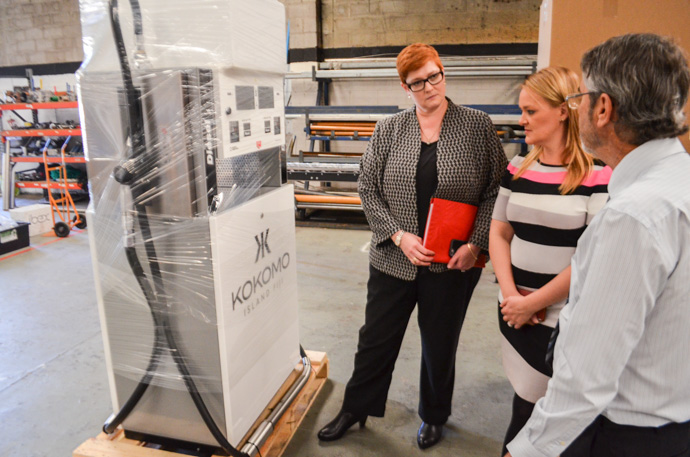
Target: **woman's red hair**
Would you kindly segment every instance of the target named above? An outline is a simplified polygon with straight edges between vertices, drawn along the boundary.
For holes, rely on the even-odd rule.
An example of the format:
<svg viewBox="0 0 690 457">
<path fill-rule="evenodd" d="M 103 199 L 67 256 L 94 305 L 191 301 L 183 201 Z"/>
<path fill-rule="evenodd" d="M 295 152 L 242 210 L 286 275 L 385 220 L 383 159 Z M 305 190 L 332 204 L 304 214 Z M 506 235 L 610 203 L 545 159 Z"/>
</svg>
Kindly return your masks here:
<svg viewBox="0 0 690 457">
<path fill-rule="evenodd" d="M 402 83 L 407 84 L 406 79 L 409 73 L 414 71 L 424 66 L 428 61 L 432 61 L 438 66 L 440 70 L 444 70 L 438 53 L 433 47 L 422 43 L 415 43 L 408 46 L 401 51 L 397 57 L 396 63 L 396 67 Z"/>
</svg>

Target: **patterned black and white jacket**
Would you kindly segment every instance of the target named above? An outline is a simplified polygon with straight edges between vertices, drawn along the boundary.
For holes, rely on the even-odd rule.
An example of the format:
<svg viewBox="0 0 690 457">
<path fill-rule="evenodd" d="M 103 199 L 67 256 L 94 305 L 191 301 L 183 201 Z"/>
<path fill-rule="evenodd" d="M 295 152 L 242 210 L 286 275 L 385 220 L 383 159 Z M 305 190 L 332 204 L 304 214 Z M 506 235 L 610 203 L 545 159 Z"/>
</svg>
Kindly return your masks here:
<svg viewBox="0 0 690 457">
<path fill-rule="evenodd" d="M 421 149 L 421 134 L 414 107 L 378 121 L 366 151 L 361 160 L 358 188 L 364 210 L 373 233 L 370 248 L 370 262 L 373 267 L 385 273 L 403 280 L 415 280 L 418 268 L 411 264 L 400 249 L 389 238 L 400 229 L 417 235 L 418 229 L 416 182 L 416 172 Z M 438 185 L 434 197 L 476 205 L 478 209 L 475 226 L 469 242 L 488 252 L 488 238 L 493 208 L 498 193 L 500 182 L 507 165 L 507 158 L 489 116 L 483 112 L 454 104 L 448 99 L 448 108 L 443 121 L 437 146 Z M 444 272 L 447 268 L 445 264 L 433 263 L 429 269 L 433 272 Z"/>
</svg>

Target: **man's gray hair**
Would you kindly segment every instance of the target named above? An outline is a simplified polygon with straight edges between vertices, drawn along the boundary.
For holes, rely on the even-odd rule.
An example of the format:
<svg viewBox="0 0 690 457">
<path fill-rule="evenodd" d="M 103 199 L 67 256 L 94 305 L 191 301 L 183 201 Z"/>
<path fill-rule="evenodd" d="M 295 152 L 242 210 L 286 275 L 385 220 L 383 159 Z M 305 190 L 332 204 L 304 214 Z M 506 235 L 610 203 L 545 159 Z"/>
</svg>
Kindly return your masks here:
<svg viewBox="0 0 690 457">
<path fill-rule="evenodd" d="M 650 140 L 676 137 L 688 131 L 684 110 L 690 88 L 690 72 L 682 50 L 669 39 L 653 34 L 629 34 L 612 38 L 586 52 L 582 59 L 581 66 L 587 90 L 607 94 L 611 97 L 619 119 L 614 124 L 615 132 L 622 140 L 634 145 L 640 145 Z"/>
</svg>

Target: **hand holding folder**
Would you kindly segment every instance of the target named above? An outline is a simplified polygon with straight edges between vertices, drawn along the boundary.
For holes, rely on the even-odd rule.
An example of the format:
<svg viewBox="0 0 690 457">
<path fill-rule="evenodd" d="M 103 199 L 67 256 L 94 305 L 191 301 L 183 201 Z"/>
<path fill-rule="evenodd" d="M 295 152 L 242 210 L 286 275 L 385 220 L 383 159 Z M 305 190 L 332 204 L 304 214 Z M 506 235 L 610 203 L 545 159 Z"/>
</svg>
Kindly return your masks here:
<svg viewBox="0 0 690 457">
<path fill-rule="evenodd" d="M 468 241 L 472 233 L 478 207 L 471 205 L 432 197 L 425 230 L 423 242 L 424 247 L 435 252 L 433 263 L 448 263 L 456 251 Z M 485 255 L 480 255 L 474 267 L 485 267 Z"/>
</svg>

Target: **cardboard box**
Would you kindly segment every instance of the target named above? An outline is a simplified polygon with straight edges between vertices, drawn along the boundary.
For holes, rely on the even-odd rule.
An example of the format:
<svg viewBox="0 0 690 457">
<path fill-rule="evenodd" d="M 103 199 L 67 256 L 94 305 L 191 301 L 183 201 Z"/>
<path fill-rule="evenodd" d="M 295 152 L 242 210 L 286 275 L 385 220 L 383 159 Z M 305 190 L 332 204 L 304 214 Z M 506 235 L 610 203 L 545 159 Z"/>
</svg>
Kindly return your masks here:
<svg viewBox="0 0 690 457">
<path fill-rule="evenodd" d="M 19 222 L 26 222 L 30 224 L 29 229 L 29 236 L 36 236 L 51 231 L 53 228 L 53 223 L 50 205 L 44 204 L 35 204 L 27 206 L 12 209 L 9 211 L 12 219 Z"/>
<path fill-rule="evenodd" d="M 29 235 L 29 223 L 20 223 L 15 227 L 6 227 L 0 226 L 0 255 L 8 253 L 29 246 L 30 242 Z"/>
<path fill-rule="evenodd" d="M 551 65 L 568 67 L 580 74 L 580 61 L 584 52 L 611 37 L 636 32 L 654 33 L 669 37 L 684 48 L 686 53 L 690 52 L 690 27 L 688 27 L 688 0 L 666 0 L 656 8 L 646 0 L 583 0 L 575 1 L 553 0 L 543 0 L 540 9 L 538 69 Z M 679 137 L 686 149 L 690 152 L 690 137 L 685 134 Z M 685 105 L 685 113 L 690 109 L 690 99 Z"/>
</svg>

